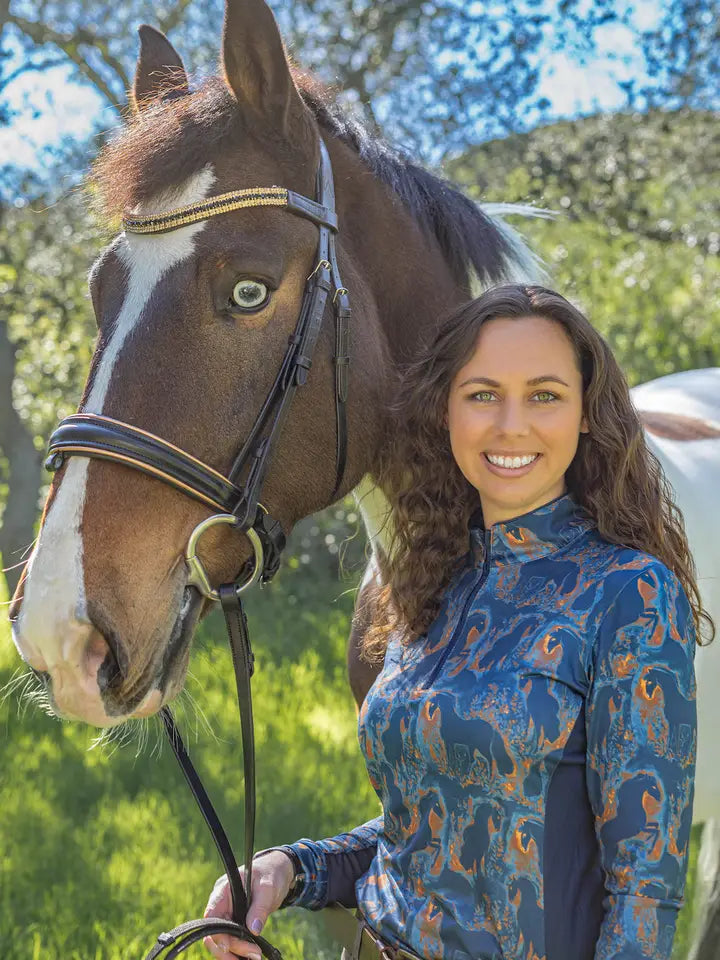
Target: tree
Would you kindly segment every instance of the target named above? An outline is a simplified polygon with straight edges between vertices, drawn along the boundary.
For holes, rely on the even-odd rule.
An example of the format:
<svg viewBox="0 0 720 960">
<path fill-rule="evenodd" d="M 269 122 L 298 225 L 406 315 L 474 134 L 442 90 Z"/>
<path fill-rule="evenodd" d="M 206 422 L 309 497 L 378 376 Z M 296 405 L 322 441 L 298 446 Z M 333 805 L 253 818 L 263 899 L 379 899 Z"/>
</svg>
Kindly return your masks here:
<svg viewBox="0 0 720 960">
<path fill-rule="evenodd" d="M 617 65 L 617 82 L 628 106 L 640 109 L 660 105 L 710 109 L 718 107 L 716 80 L 720 56 L 720 0 L 672 0 L 657 7 L 655 20 L 646 26 L 632 2 L 566 0 L 554 6 L 533 0 L 503 0 L 490 6 L 475 0 L 322 0 L 277 0 L 272 4 L 289 46 L 300 62 L 326 82 L 336 82 L 367 119 L 379 121 L 390 137 L 433 161 L 485 139 L 529 128 L 552 116 L 552 105 L 539 88 L 548 50 L 581 64 L 600 54 Z M 159 6 L 147 0 L 118 5 L 105 0 L 0 0 L 0 54 L 14 46 L 22 52 L 22 63 L 0 74 L 0 93 L 18 72 L 67 63 L 73 80 L 92 85 L 114 111 L 123 108 L 134 65 L 133 28 L 145 20 L 170 33 L 192 71 L 213 71 L 224 0 L 168 0 Z M 625 59 L 634 61 L 631 79 L 621 79 Z M 632 54 L 616 52 L 618 40 Z"/>
<path fill-rule="evenodd" d="M 20 563 L 23 551 L 32 543 L 34 525 L 38 513 L 40 488 L 45 479 L 42 465 L 45 442 L 58 417 L 74 412 L 81 395 L 94 339 L 94 326 L 88 300 L 85 276 L 100 243 L 99 231 L 89 218 L 81 195 L 75 192 L 50 205 L 41 200 L 0 209 L 0 303 L 0 446 L 5 458 L 3 474 L 8 490 L 0 531 L 0 551 L 5 567 Z M 8 583 L 13 588 L 20 572 L 16 569 L 8 572 Z"/>
<path fill-rule="evenodd" d="M 526 134 L 495 141 L 470 150 L 450 166 L 451 174 L 474 195 L 485 200 L 528 203 L 558 211 L 555 222 L 525 223 L 521 227 L 547 264 L 554 285 L 582 303 L 594 323 L 608 337 L 632 384 L 682 369 L 720 365 L 720 237 L 717 226 L 720 209 L 716 186 L 719 143 L 716 116 L 710 112 L 683 110 L 605 115 L 553 124 Z"/>
</svg>

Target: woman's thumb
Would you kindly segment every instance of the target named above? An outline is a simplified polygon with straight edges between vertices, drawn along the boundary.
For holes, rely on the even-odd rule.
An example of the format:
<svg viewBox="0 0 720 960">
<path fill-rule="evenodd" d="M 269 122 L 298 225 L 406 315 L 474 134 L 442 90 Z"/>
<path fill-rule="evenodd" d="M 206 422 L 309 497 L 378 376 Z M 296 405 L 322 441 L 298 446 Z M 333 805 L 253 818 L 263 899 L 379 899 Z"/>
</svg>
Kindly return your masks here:
<svg viewBox="0 0 720 960">
<path fill-rule="evenodd" d="M 249 911 L 248 914 L 247 925 L 251 932 L 255 934 L 259 934 L 263 927 L 267 918 L 267 914 L 264 915 L 258 911 L 255 916 L 251 916 L 254 911 Z"/>
<path fill-rule="evenodd" d="M 248 911 L 246 922 L 248 929 L 255 934 L 259 934 L 263 928 L 274 905 L 274 893 L 273 886 L 265 880 L 261 879 L 257 886 L 253 882 L 253 896 Z"/>
</svg>

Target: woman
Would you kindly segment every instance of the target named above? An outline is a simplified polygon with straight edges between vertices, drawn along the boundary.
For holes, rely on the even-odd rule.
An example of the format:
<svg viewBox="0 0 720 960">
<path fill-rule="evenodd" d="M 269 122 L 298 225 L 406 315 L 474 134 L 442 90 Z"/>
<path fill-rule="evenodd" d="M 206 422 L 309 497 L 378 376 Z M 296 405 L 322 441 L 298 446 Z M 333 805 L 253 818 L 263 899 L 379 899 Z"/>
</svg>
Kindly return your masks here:
<svg viewBox="0 0 720 960">
<path fill-rule="evenodd" d="M 694 647 L 703 618 L 686 537 L 658 463 L 648 450 L 622 374 L 605 342 L 581 313 L 559 294 L 540 287 L 510 285 L 492 289 L 451 316 L 405 378 L 396 412 L 403 429 L 394 431 L 379 478 L 393 507 L 394 540 L 365 652 L 385 660 L 359 715 L 359 738 L 384 815 L 336 838 L 303 841 L 262 853 L 255 868 L 249 922 L 262 924 L 272 910 L 291 902 L 314 910 L 333 902 L 358 906 L 373 932 L 391 947 L 432 960 L 577 960 L 669 958 L 687 870 L 696 741 Z M 207 942 L 217 957 L 259 956 L 257 946 Z M 208 914 L 228 915 L 227 887 L 221 879 L 210 897 Z"/>
</svg>

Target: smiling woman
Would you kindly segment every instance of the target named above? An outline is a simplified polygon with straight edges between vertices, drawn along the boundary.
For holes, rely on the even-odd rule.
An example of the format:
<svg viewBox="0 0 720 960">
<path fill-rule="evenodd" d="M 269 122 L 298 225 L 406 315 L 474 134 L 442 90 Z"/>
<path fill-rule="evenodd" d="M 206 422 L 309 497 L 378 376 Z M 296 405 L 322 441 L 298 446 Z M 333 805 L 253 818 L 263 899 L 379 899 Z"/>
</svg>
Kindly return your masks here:
<svg viewBox="0 0 720 960">
<path fill-rule="evenodd" d="M 449 315 L 409 369 L 397 399 L 391 442 L 384 449 L 381 478 L 390 497 L 394 538 L 380 566 L 387 586 L 379 594 L 365 649 L 383 664 L 359 711 L 359 740 L 383 815 L 332 838 L 298 840 L 258 860 L 249 915 L 260 927 L 270 912 L 290 903 L 314 910 L 333 904 L 359 907 L 360 927 L 346 941 L 356 946 L 343 960 L 366 956 L 437 960 L 534 960 L 586 960 L 609 955 L 669 960 L 687 871 L 696 755 L 694 649 L 703 615 L 681 517 L 673 505 L 659 465 L 649 451 L 626 382 L 606 343 L 579 310 L 557 293 L 537 286 L 503 285 Z M 257 956 L 251 943 L 217 938 L 207 944 L 219 960 Z M 208 914 L 227 917 L 229 901 L 224 878 L 211 894 Z"/>
<path fill-rule="evenodd" d="M 381 480 L 390 497 L 394 538 L 381 566 L 384 579 L 364 651 L 382 659 L 382 669 L 360 710 L 359 735 L 370 776 L 383 806 L 383 816 L 335 838 L 318 841 L 303 839 L 284 849 L 296 864 L 295 903 L 315 910 L 331 902 L 356 903 L 374 936 L 412 957 L 584 960 L 606 955 L 669 959 L 687 871 L 696 749 L 694 650 L 703 614 L 685 533 L 657 460 L 649 451 L 624 378 L 607 345 L 579 310 L 557 293 L 537 286 L 509 285 L 492 289 L 448 317 L 408 371 L 395 407 L 399 424 L 383 454 Z"/>
<path fill-rule="evenodd" d="M 582 379 L 573 345 L 561 327 L 546 317 L 534 315 L 514 319 L 498 317 L 486 322 L 479 331 L 475 352 L 454 378 L 448 397 L 448 424 L 452 454 L 466 479 L 479 493 L 486 525 L 532 510 L 565 491 L 565 474 L 577 450 L 580 433 L 587 433 L 587 423 L 582 411 Z"/>
<path fill-rule="evenodd" d="M 397 419 L 407 425 L 383 450 L 380 476 L 393 508 L 394 544 L 385 565 L 386 590 L 374 627 L 364 639 L 368 656 L 381 651 L 397 619 L 413 635 L 421 635 L 439 610 L 441 595 L 466 554 L 468 521 L 475 512 L 487 526 L 532 510 L 568 491 L 593 517 L 602 536 L 610 542 L 639 548 L 663 561 L 678 576 L 692 604 L 696 630 L 705 619 L 684 528 L 657 459 L 649 450 L 626 381 L 609 347 L 587 318 L 561 295 L 538 286 L 505 285 L 493 288 L 448 316 L 408 370 L 394 408 Z"/>
</svg>

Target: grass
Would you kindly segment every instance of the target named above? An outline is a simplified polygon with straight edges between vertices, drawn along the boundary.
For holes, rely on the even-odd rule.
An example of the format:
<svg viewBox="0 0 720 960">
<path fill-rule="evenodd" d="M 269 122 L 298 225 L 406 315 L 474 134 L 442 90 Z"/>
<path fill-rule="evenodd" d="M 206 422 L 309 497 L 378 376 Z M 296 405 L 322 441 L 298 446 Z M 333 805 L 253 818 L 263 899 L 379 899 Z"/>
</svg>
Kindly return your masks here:
<svg viewBox="0 0 720 960">
<path fill-rule="evenodd" d="M 11 695 L 0 705 L 0 803 L 3 807 L 0 840 L 0 959 L 124 960 L 144 956 L 159 932 L 202 913 L 208 893 L 221 870 L 212 842 L 155 719 L 142 731 L 147 746 L 139 754 L 135 743 L 92 745 L 96 732 L 83 726 L 58 722 L 33 707 L 22 709 Z M 310 836 L 329 836 L 378 814 L 378 801 L 368 782 L 356 739 L 356 712 L 345 677 L 344 654 L 352 596 L 320 612 L 293 610 L 290 640 L 290 618 L 277 611 L 278 634 L 270 626 L 275 620 L 268 590 L 250 614 L 258 667 L 252 686 L 256 719 L 258 798 L 257 848 Z M 188 696 L 176 713 L 196 763 L 238 853 L 242 848 L 242 773 L 239 726 L 231 681 L 232 671 L 221 619 L 213 616 L 201 627 L 188 688 L 206 718 L 201 721 Z M 288 960 L 337 958 L 339 951 L 325 936 L 321 918 L 306 911 L 290 909 L 271 920 L 266 934 Z M 8 682 L 19 664 L 5 624 L 0 627 L 0 687 Z M 183 956 L 209 956 L 201 946 Z"/>
</svg>

